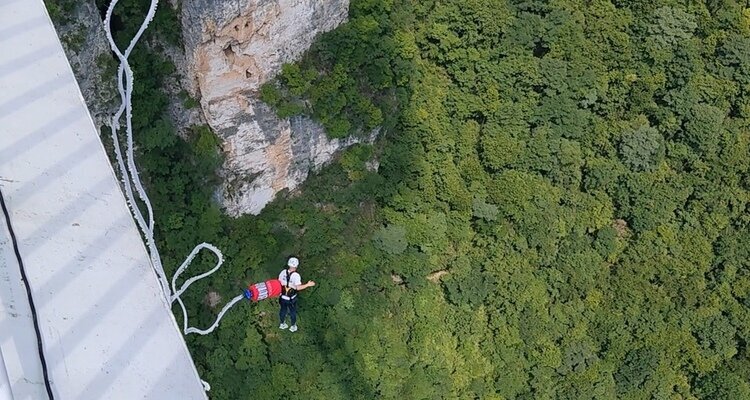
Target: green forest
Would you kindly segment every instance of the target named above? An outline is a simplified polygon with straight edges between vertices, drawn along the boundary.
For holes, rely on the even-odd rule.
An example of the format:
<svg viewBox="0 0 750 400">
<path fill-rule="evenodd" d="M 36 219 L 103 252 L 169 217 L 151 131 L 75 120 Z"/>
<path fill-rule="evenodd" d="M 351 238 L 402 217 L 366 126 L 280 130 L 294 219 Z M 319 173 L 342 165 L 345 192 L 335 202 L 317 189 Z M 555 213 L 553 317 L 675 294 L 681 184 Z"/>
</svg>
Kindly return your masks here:
<svg viewBox="0 0 750 400">
<path fill-rule="evenodd" d="M 212 198 L 221 161 L 217 138 L 207 127 L 195 127 L 188 142 L 178 138 L 168 120 L 162 80 L 175 70 L 153 43 L 156 36 L 180 43 L 178 11 L 162 5 L 147 38 L 130 59 L 135 69 L 134 124 L 141 168 L 157 215 L 157 235 L 165 266 L 171 274 L 196 243 L 208 241 L 224 250 L 226 266 L 184 295 L 195 325 L 208 326 L 219 312 L 204 301 L 209 290 L 221 294 L 222 304 L 249 284 L 275 277 L 289 255 L 300 257 L 303 281 L 314 279 L 319 285 L 300 293 L 298 333 L 278 330 L 277 302 L 242 303 L 229 312 L 213 335 L 186 337 L 201 377 L 211 383 L 210 399 L 675 399 L 750 399 L 750 58 L 750 3 L 728 0 L 351 0 L 349 22 L 322 36 L 298 64 L 286 65 L 276 80 L 265 85 L 260 96 L 282 116 L 306 114 L 323 123 L 331 137 L 363 135 L 380 125 L 382 134 L 373 146 L 355 146 L 306 182 L 300 192 L 282 195 L 258 216 L 227 217 Z M 119 41 L 128 41 L 149 2 L 130 0 L 118 9 Z M 190 270 L 209 269 L 213 262 L 208 256 Z M 373 159 L 381 165 L 376 172 L 364 166 Z"/>
</svg>

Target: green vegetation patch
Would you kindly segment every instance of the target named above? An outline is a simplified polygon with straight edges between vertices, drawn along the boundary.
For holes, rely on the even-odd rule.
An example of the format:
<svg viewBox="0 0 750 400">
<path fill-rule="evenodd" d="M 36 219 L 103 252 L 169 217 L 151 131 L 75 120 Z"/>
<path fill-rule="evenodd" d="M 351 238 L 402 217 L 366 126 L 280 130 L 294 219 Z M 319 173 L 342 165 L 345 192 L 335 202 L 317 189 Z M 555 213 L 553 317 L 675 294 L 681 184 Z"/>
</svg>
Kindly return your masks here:
<svg viewBox="0 0 750 400">
<path fill-rule="evenodd" d="M 383 144 L 353 149 L 307 182 L 298 194 L 282 196 L 259 216 L 225 217 L 213 201 L 214 170 L 220 159 L 215 138 L 199 127 L 187 142 L 177 138 L 166 120 L 159 80 L 173 68 L 139 46 L 133 56 L 136 75 L 134 122 L 141 166 L 159 219 L 157 236 L 166 268 L 175 268 L 196 242 L 209 241 L 224 249 L 227 265 L 184 296 L 197 325 L 208 326 L 219 310 L 204 300 L 210 290 L 229 300 L 246 284 L 276 276 L 288 254 L 301 257 L 301 274 L 319 285 L 300 294 L 300 331 L 279 331 L 274 301 L 236 306 L 213 335 L 186 338 L 201 376 L 212 384 L 211 399 L 267 398 L 312 399 L 745 399 L 750 392 L 748 342 L 750 338 L 750 157 L 750 12 L 736 1 L 692 2 L 657 1 L 352 0 L 349 22 L 322 37 L 299 64 L 286 66 L 278 79 L 262 88 L 263 99 L 284 115 L 305 113 L 321 121 L 332 136 L 341 137 L 383 125 Z M 381 164 L 377 172 L 362 167 L 373 156 Z"/>
</svg>

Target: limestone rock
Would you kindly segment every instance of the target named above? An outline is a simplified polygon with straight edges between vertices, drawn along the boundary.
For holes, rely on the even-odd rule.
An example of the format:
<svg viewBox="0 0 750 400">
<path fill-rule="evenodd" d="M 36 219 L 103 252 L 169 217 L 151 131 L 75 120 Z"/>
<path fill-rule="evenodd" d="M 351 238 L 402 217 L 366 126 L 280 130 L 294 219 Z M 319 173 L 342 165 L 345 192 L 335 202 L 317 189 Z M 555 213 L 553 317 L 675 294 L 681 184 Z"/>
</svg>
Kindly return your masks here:
<svg viewBox="0 0 750 400">
<path fill-rule="evenodd" d="M 190 69 L 195 72 L 193 91 L 199 91 L 204 105 L 210 105 L 227 97 L 255 90 L 279 71 L 282 64 L 296 60 L 308 49 L 317 35 L 333 29 L 346 20 L 348 9 L 348 0 L 185 0 L 182 9 L 183 27 L 186 52 Z"/>
<path fill-rule="evenodd" d="M 374 130 L 367 138 L 351 137 L 344 139 L 328 139 L 322 126 L 306 117 L 294 117 L 290 119 L 279 119 L 268 106 L 258 100 L 248 99 L 248 109 L 254 113 L 236 129 L 226 129 L 223 134 L 226 160 L 223 172 L 223 184 L 219 194 L 227 213 L 235 216 L 247 213 L 256 214 L 282 190 L 294 190 L 306 179 L 310 171 L 315 171 L 332 159 L 338 150 L 362 142 L 373 143 L 380 130 Z"/>
<path fill-rule="evenodd" d="M 257 98 L 260 85 L 276 76 L 283 63 L 295 61 L 308 49 L 317 35 L 333 29 L 346 20 L 349 0 L 183 0 L 182 18 L 187 68 L 187 87 L 200 101 L 206 121 L 222 139 L 226 158 L 222 173 L 225 181 L 218 195 L 229 214 L 234 215 L 259 212 L 280 190 L 296 188 L 307 176 L 308 172 L 329 161 L 337 150 L 360 140 L 352 138 L 347 140 L 329 140 L 321 126 L 307 118 L 281 119 Z"/>
</svg>

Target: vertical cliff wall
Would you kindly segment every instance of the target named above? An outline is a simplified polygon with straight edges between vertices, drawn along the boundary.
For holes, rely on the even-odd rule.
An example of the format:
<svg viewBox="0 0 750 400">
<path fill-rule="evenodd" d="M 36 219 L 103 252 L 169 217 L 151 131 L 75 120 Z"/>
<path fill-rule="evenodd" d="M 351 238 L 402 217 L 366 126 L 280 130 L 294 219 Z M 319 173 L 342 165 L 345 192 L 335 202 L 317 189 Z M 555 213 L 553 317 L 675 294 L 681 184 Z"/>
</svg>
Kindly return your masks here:
<svg viewBox="0 0 750 400">
<path fill-rule="evenodd" d="M 117 108 L 117 102 L 119 98 L 116 88 L 116 82 L 113 78 L 116 70 L 116 64 L 112 58 L 109 44 L 106 38 L 99 12 L 93 0 L 83 0 L 77 3 L 71 3 L 70 9 L 56 9 L 50 13 L 67 58 L 73 70 L 84 99 L 97 128 L 110 124 L 111 117 Z"/>
<path fill-rule="evenodd" d="M 357 140 L 328 140 L 321 126 L 304 117 L 282 120 L 258 99 L 258 91 L 261 85 L 279 72 L 282 64 L 296 60 L 309 48 L 317 35 L 333 29 L 345 21 L 348 13 L 348 0 L 185 0 L 182 4 L 182 18 L 188 88 L 200 101 L 207 122 L 223 140 L 226 161 L 223 170 L 224 183 L 219 195 L 229 214 L 258 213 L 280 190 L 296 188 L 306 177 L 309 171 L 330 160 L 336 150 Z"/>
</svg>

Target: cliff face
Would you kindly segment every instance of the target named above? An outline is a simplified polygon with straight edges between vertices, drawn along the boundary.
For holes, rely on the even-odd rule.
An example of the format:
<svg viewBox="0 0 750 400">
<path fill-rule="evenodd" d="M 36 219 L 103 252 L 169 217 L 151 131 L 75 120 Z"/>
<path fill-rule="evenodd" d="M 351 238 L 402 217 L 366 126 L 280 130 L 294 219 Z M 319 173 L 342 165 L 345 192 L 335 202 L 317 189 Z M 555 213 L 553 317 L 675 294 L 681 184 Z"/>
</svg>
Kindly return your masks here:
<svg viewBox="0 0 750 400">
<path fill-rule="evenodd" d="M 317 35 L 332 29 L 345 21 L 348 11 L 348 0 L 185 0 L 182 5 L 182 18 L 188 88 L 200 101 L 207 122 L 223 140 L 226 160 L 222 173 L 225 179 L 219 195 L 229 214 L 258 213 L 280 190 L 296 188 L 306 177 L 309 171 L 330 160 L 336 150 L 357 141 L 328 140 L 321 126 L 304 117 L 281 120 L 258 99 L 258 87 L 279 72 L 282 64 L 296 60 L 308 49 Z"/>
<path fill-rule="evenodd" d="M 188 62 L 195 73 L 195 80 L 205 103 L 213 104 L 230 95 L 254 90 L 279 71 L 281 64 L 295 60 L 305 52 L 319 33 L 330 31 L 346 20 L 349 0 L 184 0 L 182 7 L 183 31 Z"/>
<path fill-rule="evenodd" d="M 73 70 L 87 106 L 98 128 L 104 125 L 110 125 L 111 117 L 118 107 L 115 100 L 119 100 L 115 80 L 111 79 L 116 72 L 117 65 L 111 56 L 111 50 L 105 34 L 99 12 L 93 0 L 86 0 L 74 4 L 71 10 L 60 11 L 56 14 L 50 13 L 56 28 L 65 52 Z"/>
<path fill-rule="evenodd" d="M 333 29 L 345 21 L 348 13 L 349 0 L 183 0 L 181 4 L 184 52 L 165 43 L 160 43 L 160 50 L 175 63 L 179 76 L 167 79 L 165 90 L 170 94 L 169 112 L 179 133 L 184 134 L 193 124 L 208 123 L 222 140 L 226 159 L 221 172 L 223 183 L 217 194 L 228 214 L 257 213 L 282 190 L 293 190 L 305 180 L 309 172 L 330 161 L 337 151 L 360 141 L 356 138 L 328 140 L 321 125 L 305 117 L 281 119 L 258 98 L 259 87 L 278 73 L 283 63 L 295 61 L 309 48 L 317 35 Z M 114 80 L 117 64 L 112 57 L 104 32 L 100 15 L 93 0 L 85 0 L 75 4 L 75 13 L 59 18 L 56 25 L 86 101 L 98 126 L 107 125 L 116 108 L 117 93 Z M 187 109 L 179 95 L 183 87 L 200 101 L 200 109 Z M 375 131 L 368 140 L 374 140 Z M 170 7 L 166 2 L 160 7 Z"/>
</svg>

